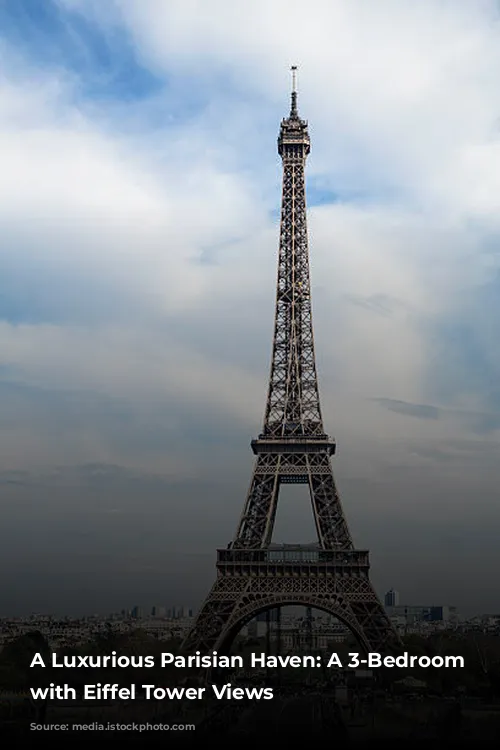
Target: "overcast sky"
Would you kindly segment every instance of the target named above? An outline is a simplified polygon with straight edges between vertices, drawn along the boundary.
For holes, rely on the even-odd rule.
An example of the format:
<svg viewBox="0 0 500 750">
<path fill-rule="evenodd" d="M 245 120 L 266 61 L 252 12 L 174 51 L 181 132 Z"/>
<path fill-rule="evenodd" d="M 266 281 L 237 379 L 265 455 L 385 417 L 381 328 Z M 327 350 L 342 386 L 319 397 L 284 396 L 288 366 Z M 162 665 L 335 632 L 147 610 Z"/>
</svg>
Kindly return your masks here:
<svg viewBox="0 0 500 750">
<path fill-rule="evenodd" d="M 498 244 L 500 233 L 500 28 L 497 2 L 485 0 L 310 0 L 307 4 L 290 0 L 3 0 L 0 9 L 0 566 L 13 574 L 3 578 L 0 613 L 112 611 L 137 604 L 198 604 L 213 581 L 215 549 L 232 540 L 253 467 L 249 444 L 262 422 L 271 347 L 281 174 L 276 142 L 280 119 L 289 110 L 290 64 L 299 65 L 299 111 L 309 121 L 312 146 L 307 175 L 314 317 L 320 385 L 326 428 L 339 442 L 334 468 L 356 546 L 371 549 L 373 580 L 380 593 L 395 586 L 405 603 L 455 604 L 466 612 L 498 611 L 500 443 L 500 287 Z M 306 542 L 315 537 L 305 488 L 283 488 L 275 541 Z"/>
</svg>

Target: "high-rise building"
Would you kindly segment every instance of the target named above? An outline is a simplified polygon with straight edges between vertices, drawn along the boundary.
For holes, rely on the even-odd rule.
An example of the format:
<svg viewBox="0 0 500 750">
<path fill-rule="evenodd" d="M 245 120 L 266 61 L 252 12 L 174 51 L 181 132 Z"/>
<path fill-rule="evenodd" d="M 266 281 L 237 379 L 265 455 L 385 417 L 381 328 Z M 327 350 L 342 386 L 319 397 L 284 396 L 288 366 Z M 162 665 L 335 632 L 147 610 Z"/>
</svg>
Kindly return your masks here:
<svg viewBox="0 0 500 750">
<path fill-rule="evenodd" d="M 392 589 L 385 594 L 384 603 L 386 608 L 396 607 L 399 603 L 399 592 Z"/>
</svg>

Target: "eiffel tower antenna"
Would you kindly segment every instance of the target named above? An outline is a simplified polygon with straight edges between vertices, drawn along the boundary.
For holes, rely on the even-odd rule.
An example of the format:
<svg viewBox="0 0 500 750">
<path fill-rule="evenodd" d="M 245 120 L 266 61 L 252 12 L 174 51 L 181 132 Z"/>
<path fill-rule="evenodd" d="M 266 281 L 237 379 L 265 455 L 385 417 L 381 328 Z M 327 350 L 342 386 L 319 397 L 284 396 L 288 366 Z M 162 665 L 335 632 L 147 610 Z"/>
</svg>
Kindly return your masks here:
<svg viewBox="0 0 500 750">
<path fill-rule="evenodd" d="M 362 650 L 381 653 L 398 643 L 398 638 L 369 580 L 369 552 L 355 549 L 331 469 L 336 442 L 325 433 L 320 403 L 313 334 L 305 187 L 305 166 L 310 147 L 308 124 L 299 117 L 297 107 L 296 66 L 292 66 L 291 110 L 288 118 L 282 119 L 277 146 L 283 165 L 283 178 L 274 333 L 267 399 L 261 435 L 250 443 L 256 459 L 248 493 L 234 538 L 228 548 L 218 550 L 216 581 L 183 645 L 184 651 L 227 651 L 240 628 L 260 612 L 289 605 L 300 605 L 325 611 L 342 621 L 358 639 Z M 315 545 L 286 545 L 279 547 L 271 544 L 280 486 L 290 484 L 305 484 L 309 491 L 318 540 Z"/>
<path fill-rule="evenodd" d="M 291 100 L 291 104 L 290 117 L 298 117 L 297 100 L 297 66 L 293 65 L 295 66 L 291 66 L 292 80 Z"/>
</svg>

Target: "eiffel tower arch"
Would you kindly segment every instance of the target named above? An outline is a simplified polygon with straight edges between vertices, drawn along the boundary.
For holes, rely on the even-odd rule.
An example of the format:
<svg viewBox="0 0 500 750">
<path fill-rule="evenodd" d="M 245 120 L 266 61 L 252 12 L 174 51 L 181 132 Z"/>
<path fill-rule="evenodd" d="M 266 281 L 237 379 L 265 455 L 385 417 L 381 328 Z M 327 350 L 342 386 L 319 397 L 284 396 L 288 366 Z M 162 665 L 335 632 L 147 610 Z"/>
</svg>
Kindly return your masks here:
<svg viewBox="0 0 500 750">
<path fill-rule="evenodd" d="M 218 550 L 216 580 L 183 646 L 184 651 L 227 651 L 240 628 L 259 613 L 268 609 L 290 605 L 301 605 L 325 611 L 342 621 L 357 639 L 362 651 L 383 653 L 397 645 L 399 640 L 370 582 L 368 550 L 355 550 L 336 486 L 331 465 L 337 444 L 324 431 L 319 395 L 313 333 L 306 210 L 305 165 L 310 149 L 308 125 L 298 114 L 295 75 L 296 68 L 292 68 L 293 82 L 289 117 L 282 119 L 277 148 L 283 163 L 283 178 L 275 321 L 270 378 L 262 433 L 250 443 L 256 458 L 250 486 L 235 537 L 226 549 Z M 281 484 L 306 484 L 309 489 L 318 542 L 313 545 L 272 545 L 271 541 Z"/>
<path fill-rule="evenodd" d="M 218 563 L 219 574 L 191 632 L 183 644 L 183 650 L 207 653 L 214 649 L 219 653 L 226 653 L 242 627 L 257 615 L 268 610 L 288 606 L 303 606 L 320 610 L 335 617 L 343 623 L 356 638 L 362 651 L 383 653 L 393 648 L 399 641 L 366 575 L 358 578 L 349 562 L 343 564 L 343 570 L 334 562 L 320 560 L 314 572 L 310 563 L 287 560 L 283 563 L 273 562 L 270 569 L 263 574 L 262 565 L 251 562 L 248 566 L 246 576 L 234 577 Z M 307 550 L 295 547 L 298 552 Z"/>
</svg>

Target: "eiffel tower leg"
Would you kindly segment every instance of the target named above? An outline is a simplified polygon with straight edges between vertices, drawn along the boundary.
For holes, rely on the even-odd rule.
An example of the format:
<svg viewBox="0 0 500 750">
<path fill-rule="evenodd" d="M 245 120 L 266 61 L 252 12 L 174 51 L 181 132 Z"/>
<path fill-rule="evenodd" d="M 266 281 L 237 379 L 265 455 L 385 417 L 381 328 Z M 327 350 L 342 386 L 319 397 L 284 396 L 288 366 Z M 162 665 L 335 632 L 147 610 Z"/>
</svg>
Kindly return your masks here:
<svg viewBox="0 0 500 750">
<path fill-rule="evenodd" d="M 356 619 L 365 634 L 367 640 L 370 644 L 370 651 L 383 654 L 389 652 L 394 648 L 400 645 L 400 641 L 385 611 L 376 594 L 372 588 L 370 596 L 365 598 L 351 601 L 351 608 Z"/>
<path fill-rule="evenodd" d="M 280 456 L 260 455 L 256 462 L 247 498 L 233 545 L 239 548 L 261 548 L 266 546 L 270 543 L 276 512 L 279 487 L 279 468 Z"/>
<path fill-rule="evenodd" d="M 202 655 L 208 654 L 213 650 L 219 650 L 221 635 L 227 631 L 228 623 L 233 616 L 238 602 L 245 589 L 245 579 L 236 579 L 232 581 L 228 578 L 218 577 L 203 605 L 190 632 L 181 647 L 182 651 L 192 653 L 198 649 Z"/>
<path fill-rule="evenodd" d="M 310 492 L 317 531 L 321 546 L 325 549 L 351 549 L 353 544 L 334 479 L 329 455 L 322 453 L 316 454 L 310 454 L 307 458 Z"/>
<path fill-rule="evenodd" d="M 353 616 L 358 626 L 363 633 L 370 652 L 385 654 L 400 646 L 400 639 L 384 609 L 368 577 L 359 577 L 348 578 L 340 582 L 339 587 L 344 590 Z"/>
</svg>

